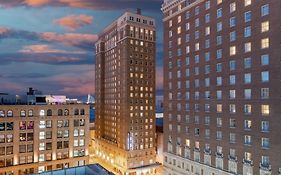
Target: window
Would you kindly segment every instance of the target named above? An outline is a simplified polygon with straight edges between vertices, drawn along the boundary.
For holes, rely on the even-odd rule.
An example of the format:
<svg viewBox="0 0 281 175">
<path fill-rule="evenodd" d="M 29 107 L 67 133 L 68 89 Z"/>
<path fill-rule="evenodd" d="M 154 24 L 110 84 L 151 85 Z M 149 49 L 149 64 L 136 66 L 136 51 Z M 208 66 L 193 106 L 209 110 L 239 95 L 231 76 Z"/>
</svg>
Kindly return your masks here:
<svg viewBox="0 0 281 175">
<path fill-rule="evenodd" d="M 230 4 L 230 13 L 237 11 L 236 10 L 236 3 L 234 2 Z"/>
<path fill-rule="evenodd" d="M 262 22 L 261 25 L 261 31 L 262 33 L 265 32 L 269 31 L 269 21 L 264 21 L 266 22 Z"/>
<path fill-rule="evenodd" d="M 261 140 L 261 144 L 262 148 L 267 149 L 269 148 L 269 138 L 262 138 Z"/>
<path fill-rule="evenodd" d="M 229 34 L 230 36 L 230 40 L 231 42 L 236 40 L 236 32 L 234 31 Z"/>
<path fill-rule="evenodd" d="M 264 49 L 269 48 L 269 38 L 265 38 L 261 40 L 261 48 Z"/>
<path fill-rule="evenodd" d="M 247 114 L 251 114 L 252 110 L 252 106 L 249 104 L 245 104 L 244 107 L 244 113 Z"/>
<path fill-rule="evenodd" d="M 270 129 L 269 125 L 269 121 L 262 121 L 261 124 L 261 131 L 264 132 L 269 132 L 269 127 Z"/>
<path fill-rule="evenodd" d="M 236 90 L 231 90 L 230 89 L 229 94 L 230 99 L 235 99 L 236 97 Z"/>
<path fill-rule="evenodd" d="M 251 73 L 247 73 L 245 74 L 244 75 L 244 83 L 246 84 L 250 84 L 251 82 Z"/>
<path fill-rule="evenodd" d="M 20 115 L 21 117 L 25 117 L 26 115 L 26 114 L 25 110 L 21 110 Z"/>
<path fill-rule="evenodd" d="M 230 118 L 229 123 L 230 128 L 235 128 L 236 126 L 236 120 L 235 119 L 231 119 Z"/>
<path fill-rule="evenodd" d="M 49 109 L 47 111 L 47 116 L 52 116 L 52 111 L 53 110 Z"/>
<path fill-rule="evenodd" d="M 217 94 L 217 99 L 222 99 L 222 92 L 223 91 L 219 90 L 215 93 Z"/>
<path fill-rule="evenodd" d="M 247 99 L 251 99 L 251 93 L 252 93 L 251 89 L 244 89 L 244 98 Z"/>
<path fill-rule="evenodd" d="M 217 18 L 223 17 L 222 16 L 222 8 L 218 8 L 220 9 L 217 9 Z"/>
<path fill-rule="evenodd" d="M 28 112 L 28 116 L 31 117 L 33 117 L 33 110 L 29 110 Z"/>
<path fill-rule="evenodd" d="M 13 117 L 13 111 L 9 110 L 7 112 L 7 117 Z"/>
<path fill-rule="evenodd" d="M 252 144 L 252 140 L 251 136 L 247 135 L 245 135 L 244 138 L 244 144 L 247 145 L 251 145 Z"/>
<path fill-rule="evenodd" d="M 244 6 L 252 5 L 251 4 L 251 0 L 244 0 Z"/>
<path fill-rule="evenodd" d="M 236 105 L 234 104 L 230 104 L 229 107 L 229 112 L 232 113 L 236 113 Z"/>
<path fill-rule="evenodd" d="M 232 71 L 236 69 L 236 61 L 235 60 L 231 60 L 230 62 L 229 60 L 229 69 Z"/>
<path fill-rule="evenodd" d="M 222 118 L 217 118 L 217 127 L 222 127 Z"/>
<path fill-rule="evenodd" d="M 250 37 L 251 35 L 251 26 L 247 26 L 249 27 L 245 27 L 244 30 L 244 37 L 247 38 L 245 37 Z"/>
<path fill-rule="evenodd" d="M 209 0 L 205 2 L 205 8 L 207 11 L 210 7 L 210 1 Z"/>
<path fill-rule="evenodd" d="M 222 111 L 222 104 L 217 104 L 217 113 L 221 113 Z"/>
<path fill-rule="evenodd" d="M 45 114 L 45 111 L 44 110 L 40 110 L 40 111 L 39 115 L 42 116 L 46 115 Z"/>
<path fill-rule="evenodd" d="M 267 53 L 266 55 L 262 55 L 261 58 L 261 64 L 262 66 L 267 65 L 269 65 L 269 56 Z"/>
<path fill-rule="evenodd" d="M 252 63 L 252 59 L 250 58 L 245 58 L 244 61 L 244 67 L 245 69 L 250 68 L 251 68 Z"/>
<path fill-rule="evenodd" d="M 205 23 L 209 23 L 210 21 L 210 14 L 206 14 L 205 17 Z"/>
<path fill-rule="evenodd" d="M 244 123 L 244 129 L 246 130 L 250 130 L 252 127 L 252 121 L 250 120 L 245 120 Z"/>
<path fill-rule="evenodd" d="M 244 18 L 245 22 L 247 22 L 251 21 L 252 15 L 251 11 L 246 12 L 244 14 Z"/>
<path fill-rule="evenodd" d="M 221 86 L 222 84 L 222 77 L 217 77 L 217 86 Z"/>
<path fill-rule="evenodd" d="M 270 109 L 269 105 L 261 105 L 261 111 L 262 115 L 269 115 L 270 111 Z"/>
<path fill-rule="evenodd" d="M 269 80 L 269 71 L 264 71 L 262 72 L 261 73 L 261 81 L 264 82 L 268 82 Z"/>
<path fill-rule="evenodd" d="M 237 26 L 236 25 L 236 17 L 231 17 L 229 21 L 230 28 L 231 27 Z"/>
<path fill-rule="evenodd" d="M 62 109 L 59 109 L 58 112 L 58 116 L 63 116 L 63 113 Z"/>
<path fill-rule="evenodd" d="M 222 138 L 222 131 L 217 131 L 216 134 L 216 138 L 217 140 L 221 140 Z"/>
<path fill-rule="evenodd" d="M 245 43 L 244 46 L 244 51 L 245 53 L 250 52 L 251 52 L 251 42 L 247 42 L 249 43 Z"/>
<path fill-rule="evenodd" d="M 230 138 L 230 143 L 235 143 L 236 141 L 236 134 L 234 133 L 230 133 L 229 138 L 230 136 L 229 140 Z"/>
<path fill-rule="evenodd" d="M 235 85 L 236 83 L 236 76 L 234 75 L 230 75 L 229 78 L 229 84 L 231 85 Z"/>
<path fill-rule="evenodd" d="M 222 30 L 222 22 L 218 22 L 220 23 L 217 23 L 217 32 L 223 31 Z"/>
<path fill-rule="evenodd" d="M 252 162 L 252 154 L 248 152 L 245 152 L 245 153 L 244 157 L 245 161 L 250 162 Z"/>
<path fill-rule="evenodd" d="M 261 88 L 261 98 L 264 99 L 268 99 L 269 97 L 269 88 Z"/>
<path fill-rule="evenodd" d="M 269 6 L 267 3 L 265 6 L 264 4 L 261 8 L 261 16 L 265 16 L 269 14 Z"/>
<path fill-rule="evenodd" d="M 40 131 L 39 135 L 39 139 L 42 140 L 46 139 L 45 138 L 45 132 L 44 131 Z"/>
<path fill-rule="evenodd" d="M 231 46 L 230 49 L 230 56 L 232 56 L 236 54 L 236 46 Z"/>
</svg>

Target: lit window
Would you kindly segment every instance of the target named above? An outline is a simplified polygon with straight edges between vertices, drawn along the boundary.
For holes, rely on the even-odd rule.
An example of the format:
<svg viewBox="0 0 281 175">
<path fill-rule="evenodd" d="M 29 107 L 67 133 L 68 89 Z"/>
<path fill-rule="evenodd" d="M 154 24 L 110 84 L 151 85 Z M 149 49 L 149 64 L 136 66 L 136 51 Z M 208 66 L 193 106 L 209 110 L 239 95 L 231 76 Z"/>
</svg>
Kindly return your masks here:
<svg viewBox="0 0 281 175">
<path fill-rule="evenodd" d="M 261 47 L 262 49 L 269 48 L 269 38 L 265 38 L 261 40 Z"/>
<path fill-rule="evenodd" d="M 251 42 L 247 42 L 249 43 L 245 43 L 244 46 L 244 52 L 246 53 L 247 52 L 251 52 Z"/>
<path fill-rule="evenodd" d="M 222 111 L 222 104 L 217 104 L 217 113 L 221 113 Z"/>
<path fill-rule="evenodd" d="M 45 111 L 44 110 L 40 110 L 40 116 L 44 116 L 45 115 Z"/>
<path fill-rule="evenodd" d="M 262 22 L 261 25 L 261 32 L 265 32 L 269 31 L 269 21 L 264 21 L 266 22 Z"/>
<path fill-rule="evenodd" d="M 230 13 L 234 12 L 235 10 L 236 12 L 236 3 L 234 2 L 230 4 Z"/>
<path fill-rule="evenodd" d="M 236 54 L 236 46 L 231 46 L 230 49 L 230 56 L 232 56 Z"/>
<path fill-rule="evenodd" d="M 244 5 L 246 6 L 251 5 L 251 0 L 244 0 Z"/>
<path fill-rule="evenodd" d="M 217 4 L 221 4 L 223 0 L 217 0 Z"/>
<path fill-rule="evenodd" d="M 269 115 L 270 111 L 269 105 L 261 105 L 261 111 L 262 115 Z"/>
<path fill-rule="evenodd" d="M 181 16 L 180 17 L 179 15 L 177 20 L 179 24 L 181 21 Z"/>
</svg>

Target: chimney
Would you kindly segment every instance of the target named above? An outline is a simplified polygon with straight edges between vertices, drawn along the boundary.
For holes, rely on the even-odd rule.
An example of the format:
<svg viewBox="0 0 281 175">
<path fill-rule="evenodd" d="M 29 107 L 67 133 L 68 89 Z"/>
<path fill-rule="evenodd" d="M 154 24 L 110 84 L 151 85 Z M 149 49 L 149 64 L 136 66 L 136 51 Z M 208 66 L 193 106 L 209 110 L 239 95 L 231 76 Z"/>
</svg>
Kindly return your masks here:
<svg viewBox="0 0 281 175">
<path fill-rule="evenodd" d="M 141 15 L 141 9 L 139 8 L 137 8 L 137 14 L 140 15 Z"/>
</svg>

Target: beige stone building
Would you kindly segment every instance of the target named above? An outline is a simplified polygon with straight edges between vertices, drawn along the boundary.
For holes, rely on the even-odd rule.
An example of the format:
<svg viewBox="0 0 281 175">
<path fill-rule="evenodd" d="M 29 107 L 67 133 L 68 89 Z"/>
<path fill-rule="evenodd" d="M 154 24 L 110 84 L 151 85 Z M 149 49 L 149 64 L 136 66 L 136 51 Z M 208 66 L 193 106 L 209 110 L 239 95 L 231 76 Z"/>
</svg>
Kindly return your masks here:
<svg viewBox="0 0 281 175">
<path fill-rule="evenodd" d="M 96 137 L 95 142 L 97 143 L 96 154 L 99 158 L 112 166 L 116 174 L 128 174 L 132 175 L 139 174 L 155 174 L 156 160 L 155 118 L 155 76 L 156 46 L 155 42 L 156 38 L 155 25 L 155 20 L 149 17 L 141 15 L 140 9 L 137 13 L 126 12 L 111 24 L 99 35 L 99 39 L 96 44 L 96 120 L 95 124 L 96 132 Z"/>
<path fill-rule="evenodd" d="M 281 129 L 280 125 L 281 103 L 280 95 L 281 91 L 280 77 L 281 73 L 280 54 L 281 13 L 280 8 L 281 0 L 164 0 L 162 8 L 164 16 L 164 121 L 164 165 L 167 175 L 228 175 L 232 174 L 255 175 L 276 175 L 281 174 L 281 141 L 280 137 Z"/>
<path fill-rule="evenodd" d="M 82 104 L 64 104 L 59 105 L 0 105 L 0 175 L 19 175 L 37 173 L 41 172 L 85 165 L 88 164 L 89 124 L 89 106 Z"/>
</svg>

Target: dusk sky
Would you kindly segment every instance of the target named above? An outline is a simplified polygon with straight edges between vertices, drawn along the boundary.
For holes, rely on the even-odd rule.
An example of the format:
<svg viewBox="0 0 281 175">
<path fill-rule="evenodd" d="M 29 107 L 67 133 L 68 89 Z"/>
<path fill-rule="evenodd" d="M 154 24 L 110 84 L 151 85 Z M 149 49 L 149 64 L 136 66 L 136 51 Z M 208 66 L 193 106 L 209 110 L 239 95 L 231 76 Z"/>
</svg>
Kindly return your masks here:
<svg viewBox="0 0 281 175">
<path fill-rule="evenodd" d="M 162 73 L 162 15 L 160 11 L 162 0 L 0 0 L 0 92 L 6 92 L 12 94 L 24 94 L 29 86 L 42 91 L 46 94 L 58 94 L 81 98 L 89 94 L 94 95 L 94 64 L 95 60 L 94 49 L 94 44 L 97 39 L 97 34 L 113 21 L 126 11 L 135 11 L 136 8 L 141 8 L 143 15 L 154 17 L 157 22 L 157 90 L 161 93 L 163 80 Z"/>
</svg>

